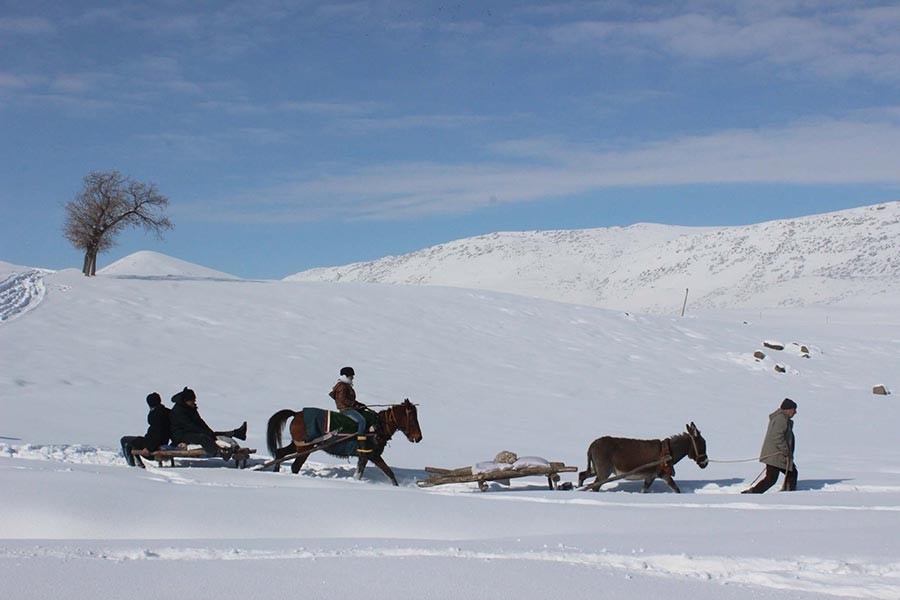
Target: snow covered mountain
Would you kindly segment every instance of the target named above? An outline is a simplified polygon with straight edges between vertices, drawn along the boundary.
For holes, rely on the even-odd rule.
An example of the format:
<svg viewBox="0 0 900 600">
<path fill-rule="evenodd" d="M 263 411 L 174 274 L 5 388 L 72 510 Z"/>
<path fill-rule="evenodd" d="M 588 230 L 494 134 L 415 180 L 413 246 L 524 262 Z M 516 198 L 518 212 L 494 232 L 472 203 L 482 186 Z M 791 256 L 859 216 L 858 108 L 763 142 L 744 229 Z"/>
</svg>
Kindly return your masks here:
<svg viewBox="0 0 900 600">
<path fill-rule="evenodd" d="M 690 309 L 760 308 L 836 304 L 863 305 L 900 293 L 900 201 L 813 216 L 738 227 L 696 228 L 648 224 L 585 230 L 498 233 L 455 241 L 404 255 L 340 267 L 314 269 L 286 277 L 294 281 L 368 282 L 435 285 L 492 290 L 573 303 L 633 311 L 672 314 L 680 310 L 688 288 Z"/>
<path fill-rule="evenodd" d="M 107 275 L 121 277 L 146 277 L 192 279 L 237 279 L 236 276 L 182 260 L 163 254 L 151 251 L 138 251 L 123 258 L 99 270 L 97 275 Z"/>
</svg>

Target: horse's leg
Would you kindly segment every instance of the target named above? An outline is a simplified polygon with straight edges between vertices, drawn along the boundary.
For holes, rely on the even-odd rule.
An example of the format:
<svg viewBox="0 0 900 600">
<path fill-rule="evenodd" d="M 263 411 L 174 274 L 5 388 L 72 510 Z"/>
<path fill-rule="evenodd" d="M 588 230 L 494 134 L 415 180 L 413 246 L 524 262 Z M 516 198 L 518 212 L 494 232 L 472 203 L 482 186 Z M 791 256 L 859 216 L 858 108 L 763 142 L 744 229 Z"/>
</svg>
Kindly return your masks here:
<svg viewBox="0 0 900 600">
<path fill-rule="evenodd" d="M 298 456 L 293 462 L 291 466 L 291 470 L 293 474 L 299 474 L 302 467 L 307 459 L 309 455 L 305 453 L 304 455 Z"/>
<path fill-rule="evenodd" d="M 361 480 L 363 474 L 368 462 L 372 457 L 359 456 L 357 468 L 354 477 L 357 480 Z"/>
<path fill-rule="evenodd" d="M 307 432 L 302 411 L 295 414 L 295 416 L 291 422 L 289 428 L 292 444 L 282 449 L 285 453 L 283 456 L 299 451 L 304 444 L 307 437 Z M 291 470 L 293 474 L 298 474 L 309 455 L 298 456 L 293 462 L 291 466 Z"/>
<path fill-rule="evenodd" d="M 657 476 L 655 473 L 650 473 L 652 474 L 647 475 L 644 480 L 644 484 L 641 490 L 641 493 L 648 493 L 651 486 Z"/>
<path fill-rule="evenodd" d="M 294 444 L 290 444 L 286 446 L 277 450 L 273 458 L 280 459 L 296 451 Z M 273 472 L 280 472 L 280 463 L 275 465 L 274 464 Z"/>
<path fill-rule="evenodd" d="M 375 465 L 379 467 L 382 471 L 391 481 L 394 486 L 399 486 L 395 476 L 391 468 L 387 464 L 384 460 L 381 455 L 373 455 L 370 459 Z"/>
<path fill-rule="evenodd" d="M 681 493 L 679 488 L 670 474 L 665 473 L 660 476 L 672 490 L 676 493 Z"/>
</svg>

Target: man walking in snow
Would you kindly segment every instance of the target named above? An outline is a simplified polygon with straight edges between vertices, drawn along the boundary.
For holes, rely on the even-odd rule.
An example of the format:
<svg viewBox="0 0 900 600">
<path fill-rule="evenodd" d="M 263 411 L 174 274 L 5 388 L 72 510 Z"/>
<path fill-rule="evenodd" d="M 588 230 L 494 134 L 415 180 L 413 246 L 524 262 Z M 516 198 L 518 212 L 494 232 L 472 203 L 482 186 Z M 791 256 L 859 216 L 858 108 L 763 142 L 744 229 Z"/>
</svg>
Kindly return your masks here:
<svg viewBox="0 0 900 600">
<path fill-rule="evenodd" d="M 367 454 L 372 452 L 366 433 L 367 422 L 360 411 L 367 410 L 366 406 L 356 400 L 356 394 L 352 383 L 356 373 L 352 367 L 345 367 L 340 370 L 340 376 L 329 395 L 334 400 L 339 411 L 354 420 L 357 425 L 357 452 L 361 454 Z"/>
<path fill-rule="evenodd" d="M 168 442 L 170 435 L 169 409 L 162 405 L 161 397 L 155 391 L 145 398 L 150 409 L 147 417 L 148 429 L 144 436 L 123 436 L 120 441 L 124 457 L 130 466 L 144 467 L 143 462 L 132 454 L 132 450 L 142 450 L 141 455 L 146 456 Z"/>
<path fill-rule="evenodd" d="M 795 491 L 798 478 L 798 471 L 794 462 L 795 440 L 793 429 L 793 418 L 797 411 L 797 404 L 789 398 L 785 398 L 779 409 L 769 415 L 769 424 L 760 454 L 760 462 L 766 463 L 766 473 L 764 478 L 754 486 L 741 493 L 762 494 L 776 483 L 779 473 L 785 473 L 785 478 L 782 491 Z"/>
<path fill-rule="evenodd" d="M 199 414 L 197 407 L 195 392 L 186 387 L 171 398 L 174 405 L 170 415 L 171 435 L 174 444 L 200 444 L 209 456 L 222 456 L 227 458 L 216 443 L 217 436 L 225 436 L 245 440 L 246 436 L 247 425 L 246 420 L 240 428 L 231 431 L 221 432 L 213 431 L 205 422 Z"/>
</svg>

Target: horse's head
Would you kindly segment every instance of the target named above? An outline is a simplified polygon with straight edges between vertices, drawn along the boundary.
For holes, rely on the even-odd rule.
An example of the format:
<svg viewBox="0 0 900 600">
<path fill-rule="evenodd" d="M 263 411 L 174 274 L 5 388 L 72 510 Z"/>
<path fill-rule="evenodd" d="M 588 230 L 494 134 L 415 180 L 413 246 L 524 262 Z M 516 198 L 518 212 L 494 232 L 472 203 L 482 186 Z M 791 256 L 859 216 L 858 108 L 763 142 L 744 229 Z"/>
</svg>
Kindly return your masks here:
<svg viewBox="0 0 900 600">
<path fill-rule="evenodd" d="M 405 399 L 402 403 L 394 406 L 390 409 L 397 424 L 398 429 L 404 433 L 409 441 L 415 443 L 420 443 L 423 437 L 418 420 L 416 404 L 411 403 L 409 399 Z"/>
<path fill-rule="evenodd" d="M 688 456 L 695 461 L 700 468 L 704 469 L 708 466 L 709 460 L 706 451 L 706 442 L 695 424 L 692 422 L 686 426 L 686 430 L 691 442 L 691 445 L 688 452 Z"/>
</svg>

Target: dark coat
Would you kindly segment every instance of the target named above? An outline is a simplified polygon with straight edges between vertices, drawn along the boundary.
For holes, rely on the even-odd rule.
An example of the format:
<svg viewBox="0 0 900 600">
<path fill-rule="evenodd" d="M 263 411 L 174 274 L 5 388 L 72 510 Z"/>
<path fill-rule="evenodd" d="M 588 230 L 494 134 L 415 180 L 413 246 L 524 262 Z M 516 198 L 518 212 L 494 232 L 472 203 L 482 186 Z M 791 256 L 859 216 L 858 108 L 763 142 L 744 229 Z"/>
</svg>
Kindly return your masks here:
<svg viewBox="0 0 900 600">
<path fill-rule="evenodd" d="M 170 422 L 170 410 L 166 407 L 160 404 L 149 411 L 147 421 L 149 426 L 144 437 L 146 446 L 151 451 L 155 451 L 161 446 L 168 443 L 171 429 Z"/>
<path fill-rule="evenodd" d="M 184 436 L 188 434 L 200 434 L 215 438 L 215 433 L 205 422 L 200 416 L 196 407 L 188 407 L 179 397 L 170 412 L 171 436 L 173 443 L 177 444 L 185 441 Z"/>
<path fill-rule="evenodd" d="M 335 402 L 339 411 L 351 409 L 358 410 L 365 408 L 365 405 L 356 400 L 356 394 L 353 386 L 343 381 L 338 381 L 332 390 L 329 395 Z"/>
<path fill-rule="evenodd" d="M 793 421 L 784 410 L 779 409 L 769 415 L 769 423 L 764 441 L 760 453 L 760 462 L 781 469 L 787 470 L 793 463 L 795 444 L 795 438 L 793 432 Z"/>
</svg>

